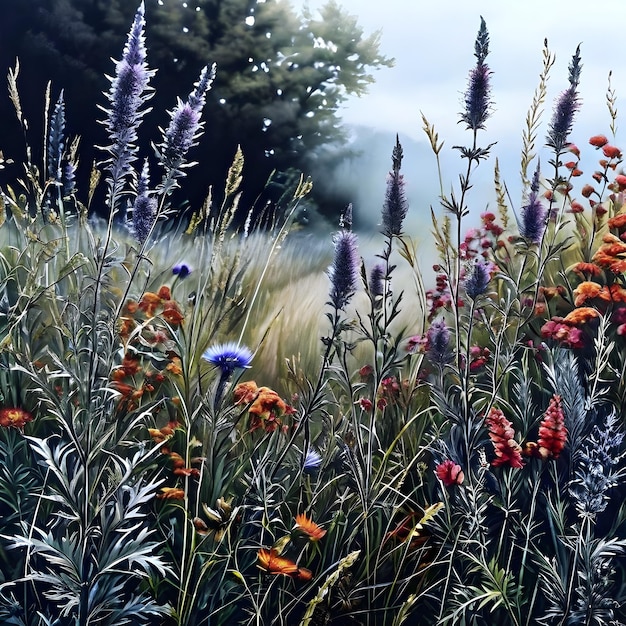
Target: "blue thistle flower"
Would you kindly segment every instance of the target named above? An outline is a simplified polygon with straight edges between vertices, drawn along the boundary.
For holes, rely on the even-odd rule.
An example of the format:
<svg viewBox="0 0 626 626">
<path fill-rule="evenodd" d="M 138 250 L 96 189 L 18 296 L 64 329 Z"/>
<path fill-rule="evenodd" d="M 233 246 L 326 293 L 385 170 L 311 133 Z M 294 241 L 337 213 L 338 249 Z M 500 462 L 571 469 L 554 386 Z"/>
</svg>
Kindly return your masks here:
<svg viewBox="0 0 626 626">
<path fill-rule="evenodd" d="M 334 237 L 335 253 L 333 263 L 329 271 L 329 275 L 331 280 L 330 303 L 336 310 L 344 309 L 350 300 L 356 289 L 359 273 L 359 260 L 356 235 L 349 231 L 342 230 Z"/>
<path fill-rule="evenodd" d="M 465 122 L 468 129 L 476 130 L 485 128 L 485 123 L 489 116 L 491 107 L 490 94 L 490 78 L 491 72 L 488 66 L 484 62 L 488 54 L 489 37 L 485 21 L 481 16 L 481 25 L 475 43 L 475 55 L 477 59 L 476 66 L 470 71 L 467 90 L 464 95 L 465 111 L 461 113 L 461 122 Z"/>
<path fill-rule="evenodd" d="M 153 227 L 156 218 L 157 204 L 156 199 L 150 196 L 149 189 L 149 168 L 147 158 L 145 161 L 137 183 L 137 194 L 133 205 L 132 214 L 132 225 L 131 230 L 137 241 L 143 245 L 146 241 Z"/>
<path fill-rule="evenodd" d="M 203 353 L 202 358 L 220 369 L 222 374 L 229 376 L 233 374 L 236 369 L 242 369 L 250 367 L 253 356 L 252 352 L 245 346 L 240 346 L 232 341 L 228 343 L 215 345 L 209 348 Z"/>
<path fill-rule="evenodd" d="M 313 448 L 309 448 L 305 456 L 302 469 L 303 473 L 308 474 L 312 474 L 316 472 L 320 467 L 322 462 L 322 458 L 320 454 Z"/>
<path fill-rule="evenodd" d="M 137 11 L 123 52 L 122 59 L 116 63 L 115 78 L 110 78 L 111 86 L 107 95 L 110 105 L 108 109 L 104 109 L 107 114 L 106 125 L 112 145 L 105 147 L 111 156 L 108 162 L 110 197 L 118 192 L 130 170 L 130 166 L 136 157 L 137 130 L 147 109 L 140 110 L 151 95 L 148 91 L 149 80 L 156 73 L 148 69 L 146 61 L 144 3 L 142 1 Z"/>
<path fill-rule="evenodd" d="M 210 88 L 215 75 L 215 64 L 210 68 L 206 65 L 202 71 L 194 89 L 188 97 L 186 103 L 179 99 L 176 107 L 170 113 L 170 123 L 164 133 L 163 140 L 159 148 L 160 163 L 168 170 L 164 184 L 164 191 L 169 191 L 173 185 L 173 179 L 184 174 L 183 170 L 186 154 L 195 143 L 200 134 L 203 125 L 200 121 L 202 110 L 206 101 L 206 93 Z"/>
<path fill-rule="evenodd" d="M 172 269 L 173 274 L 176 275 L 181 279 L 186 278 L 192 271 L 188 264 L 181 263 L 176 265 Z"/>
<path fill-rule="evenodd" d="M 474 300 L 485 292 L 491 279 L 491 266 L 489 262 L 483 259 L 480 259 L 474 263 L 471 273 L 466 279 L 464 284 L 467 295 Z"/>
<path fill-rule="evenodd" d="M 65 134 L 65 114 L 64 93 L 61 91 L 54 108 L 50 121 L 47 146 L 47 160 L 48 178 L 58 182 L 62 181 L 62 161 L 64 148 Z"/>
<path fill-rule="evenodd" d="M 519 225 L 520 235 L 526 239 L 533 243 L 539 243 L 545 229 L 546 223 L 546 210 L 541 203 L 538 197 L 539 187 L 540 166 L 538 162 L 531 184 L 530 191 L 527 203 L 521 208 L 521 222 Z"/>
<path fill-rule="evenodd" d="M 441 367 L 449 361 L 451 356 L 449 346 L 451 335 L 450 330 L 442 318 L 432 323 L 426 334 L 427 338 L 427 354 L 431 362 Z"/>
<path fill-rule="evenodd" d="M 408 212 L 408 203 L 406 199 L 404 178 L 400 173 L 401 164 L 403 156 L 402 147 L 396 135 L 396 144 L 392 152 L 392 171 L 388 174 L 386 193 L 382 213 L 382 218 L 383 234 L 387 237 L 400 236 L 402 233 L 403 222 Z"/>
<path fill-rule="evenodd" d="M 561 93 L 556 102 L 553 114 L 548 130 L 546 145 L 552 148 L 559 154 L 568 144 L 568 137 L 572 129 L 575 115 L 580 106 L 580 101 L 577 90 L 580 78 L 582 66 L 580 62 L 580 44 L 576 50 L 569 67 L 569 77 L 570 87 Z"/>
</svg>

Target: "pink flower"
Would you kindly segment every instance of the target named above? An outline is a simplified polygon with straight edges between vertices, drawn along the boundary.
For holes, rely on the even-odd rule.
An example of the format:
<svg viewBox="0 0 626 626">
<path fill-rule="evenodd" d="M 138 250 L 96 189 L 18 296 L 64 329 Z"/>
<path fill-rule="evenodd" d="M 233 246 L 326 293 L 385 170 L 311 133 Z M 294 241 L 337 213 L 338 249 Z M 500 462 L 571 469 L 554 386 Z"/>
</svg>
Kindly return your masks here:
<svg viewBox="0 0 626 626">
<path fill-rule="evenodd" d="M 556 459 L 565 447 L 567 432 L 560 395 L 554 394 L 544 415 L 544 417 L 540 425 L 538 443 L 540 452 L 544 457 L 543 450 L 548 456 Z"/>
<path fill-rule="evenodd" d="M 460 465 L 456 464 L 451 460 L 448 459 L 437 465 L 435 472 L 437 476 L 447 487 L 462 484 L 464 480 L 464 474 Z"/>
</svg>

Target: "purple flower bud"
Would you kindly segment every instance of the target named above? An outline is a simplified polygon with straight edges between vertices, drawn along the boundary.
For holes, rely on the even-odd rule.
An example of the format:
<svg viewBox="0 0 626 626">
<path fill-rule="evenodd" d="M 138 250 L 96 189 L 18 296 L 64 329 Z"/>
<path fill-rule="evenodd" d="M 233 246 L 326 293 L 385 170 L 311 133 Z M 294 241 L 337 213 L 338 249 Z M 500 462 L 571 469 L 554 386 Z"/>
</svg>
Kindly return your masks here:
<svg viewBox="0 0 626 626">
<path fill-rule="evenodd" d="M 521 208 L 521 222 L 519 225 L 520 235 L 533 243 L 537 243 L 540 241 L 546 226 L 546 211 L 538 198 L 540 168 L 538 164 L 532 179 L 531 188 L 527 203 Z"/>
<path fill-rule="evenodd" d="M 426 334 L 427 338 L 427 355 L 432 363 L 441 366 L 450 361 L 451 356 L 449 346 L 451 334 L 444 320 L 440 319 L 432 323 Z"/>
<path fill-rule="evenodd" d="M 149 195 L 149 174 L 148 161 L 146 159 L 137 183 L 137 193 L 132 212 L 132 225 L 131 229 L 138 242 L 143 245 L 146 241 L 152 229 L 156 217 L 157 205 L 157 200 Z"/>
<path fill-rule="evenodd" d="M 181 280 L 185 278 L 191 273 L 191 268 L 185 263 L 181 263 L 174 266 L 172 270 L 173 274 L 178 276 Z"/>
<path fill-rule="evenodd" d="M 475 262 L 471 272 L 465 281 L 465 289 L 468 296 L 474 300 L 485 292 L 491 279 L 491 264 L 484 259 L 480 259 Z"/>
<path fill-rule="evenodd" d="M 403 156 L 402 148 L 397 135 L 396 142 L 392 154 L 392 161 L 393 167 L 387 178 L 387 186 L 382 213 L 382 218 L 383 234 L 387 237 L 400 236 L 402 233 L 403 222 L 408 212 L 408 203 L 406 199 L 404 178 L 400 173 L 401 164 Z"/>
<path fill-rule="evenodd" d="M 369 287 L 370 293 L 373 298 L 383 296 L 384 292 L 385 269 L 382 264 L 376 264 L 372 269 L 370 273 L 369 282 Z"/>
<path fill-rule="evenodd" d="M 334 260 L 329 272 L 331 282 L 330 303 L 337 310 L 344 309 L 350 300 L 356 289 L 359 273 L 359 260 L 356 235 L 349 231 L 340 230 L 334 239 L 335 249 Z"/>
</svg>

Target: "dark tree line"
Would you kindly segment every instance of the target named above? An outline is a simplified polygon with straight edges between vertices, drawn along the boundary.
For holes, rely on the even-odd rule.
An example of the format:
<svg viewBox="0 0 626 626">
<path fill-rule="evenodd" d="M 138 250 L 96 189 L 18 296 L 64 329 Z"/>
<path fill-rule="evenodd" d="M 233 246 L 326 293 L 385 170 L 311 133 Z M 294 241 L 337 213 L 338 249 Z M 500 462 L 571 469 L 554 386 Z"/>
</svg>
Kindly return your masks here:
<svg viewBox="0 0 626 626">
<path fill-rule="evenodd" d="M 316 16 L 306 11 L 300 16 L 287 0 L 146 0 L 146 34 L 150 67 L 159 69 L 152 83 L 156 91 L 142 133 L 148 144 L 143 149 L 149 154 L 149 141 L 158 141 L 158 127 L 168 125 L 167 110 L 175 106 L 176 96 L 186 97 L 204 64 L 216 62 L 217 76 L 204 110 L 205 134 L 192 156 L 201 165 L 189 171 L 184 200 L 197 207 L 212 185 L 217 199 L 238 144 L 246 159 L 242 206 L 277 201 L 302 172 L 314 175 L 314 198 L 324 213 L 335 214 L 348 199 L 336 197 L 314 174 L 341 156 L 345 137 L 338 115 L 339 107 L 349 94 L 362 95 L 373 80 L 372 71 L 392 62 L 379 53 L 379 34 L 365 35 L 354 17 L 348 15 L 332 0 Z M 24 111 L 31 124 L 31 141 L 36 148 L 42 137 L 43 100 L 47 81 L 52 80 L 52 100 L 64 89 L 69 132 L 81 136 L 79 179 L 87 177 L 93 161 L 103 157 L 94 147 L 105 142 L 104 128 L 97 122 L 105 116 L 97 107 L 106 103 L 102 93 L 109 87 L 105 76 L 113 71 L 112 57 L 118 59 L 139 0 L 0 0 L 0 69 L 4 77 L 19 56 L 21 69 L 19 85 Z M 0 97 L 1 123 L 0 150 L 19 163 L 21 133 L 8 97 Z M 272 184 L 265 185 L 273 171 Z"/>
</svg>

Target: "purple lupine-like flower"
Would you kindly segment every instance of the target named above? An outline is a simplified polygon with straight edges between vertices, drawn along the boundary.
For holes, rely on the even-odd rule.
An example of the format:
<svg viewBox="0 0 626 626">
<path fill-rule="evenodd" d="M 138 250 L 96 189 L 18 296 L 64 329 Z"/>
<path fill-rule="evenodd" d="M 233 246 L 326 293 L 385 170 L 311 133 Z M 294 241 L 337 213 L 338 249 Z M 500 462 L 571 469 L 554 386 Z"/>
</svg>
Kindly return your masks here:
<svg viewBox="0 0 626 626">
<path fill-rule="evenodd" d="M 484 259 L 480 259 L 475 262 L 469 275 L 466 279 L 464 284 L 467 295 L 474 300 L 485 292 L 491 279 L 491 264 Z"/>
<path fill-rule="evenodd" d="M 370 293 L 374 299 L 375 298 L 383 296 L 384 292 L 385 269 L 383 264 L 377 264 L 371 269 L 369 280 L 369 287 Z"/>
<path fill-rule="evenodd" d="M 330 303 L 336 310 L 344 309 L 355 292 L 359 275 L 359 260 L 356 235 L 350 231 L 340 230 L 334 238 L 335 252 L 333 262 L 329 272 L 331 282 Z"/>
<path fill-rule="evenodd" d="M 490 91 L 490 78 L 491 72 L 485 61 L 489 51 L 489 36 L 484 19 L 481 16 L 481 25 L 475 43 L 475 56 L 477 60 L 476 66 L 470 71 L 467 90 L 464 95 L 465 110 L 461 114 L 461 122 L 465 122 L 469 130 L 485 129 L 485 123 L 490 115 L 491 108 Z"/>
<path fill-rule="evenodd" d="M 546 144 L 558 153 L 562 152 L 564 148 L 568 145 L 568 137 L 572 129 L 575 115 L 580 106 L 580 101 L 577 90 L 579 82 L 582 67 L 580 53 L 580 46 L 578 46 L 569 67 L 569 77 L 570 87 L 561 93 L 557 99 L 554 109 L 553 115 L 549 125 Z"/>
<path fill-rule="evenodd" d="M 403 222 L 408 212 L 408 203 L 406 198 L 404 178 L 400 173 L 401 164 L 403 156 L 402 147 L 396 135 L 396 142 L 392 154 L 392 171 L 388 174 L 385 200 L 383 206 L 382 217 L 383 234 L 387 237 L 400 236 L 402 233 Z"/>
<path fill-rule="evenodd" d="M 65 138 L 65 108 L 63 91 L 61 91 L 54 108 L 53 113 L 50 119 L 47 147 L 47 158 L 48 178 L 58 182 L 62 181 L 62 162 Z"/>
<path fill-rule="evenodd" d="M 108 115 L 105 123 L 112 143 L 105 148 L 111 155 L 107 165 L 111 176 L 110 183 L 112 196 L 118 191 L 125 177 L 130 171 L 130 166 L 135 159 L 137 150 L 136 144 L 138 128 L 147 109 L 140 110 L 152 94 L 148 91 L 149 81 L 155 72 L 148 69 L 146 61 L 144 4 L 143 0 L 137 11 L 123 52 L 122 59 L 116 63 L 115 77 L 111 79 L 111 86 L 107 95 L 109 107 L 106 111 Z"/>
<path fill-rule="evenodd" d="M 143 245 L 146 241 L 153 227 L 156 218 L 157 204 L 156 199 L 150 196 L 149 187 L 149 168 L 147 158 L 145 161 L 137 183 L 137 194 L 133 205 L 132 216 L 132 225 L 131 229 L 138 242 Z"/>
<path fill-rule="evenodd" d="M 546 211 L 538 198 L 539 187 L 540 165 L 538 164 L 533 177 L 527 203 L 521 208 L 521 222 L 519 225 L 520 235 L 526 239 L 533 243 L 539 243 L 545 229 L 546 223 Z"/>
<path fill-rule="evenodd" d="M 451 357 L 449 345 L 451 335 L 450 330 L 442 318 L 432 323 L 426 334 L 427 340 L 427 355 L 432 363 L 441 366 L 449 362 Z"/>
<path fill-rule="evenodd" d="M 184 175 L 182 170 L 187 152 L 192 147 L 199 136 L 203 125 L 200 121 L 201 115 L 206 99 L 206 93 L 210 88 L 215 75 L 215 65 L 210 68 L 206 65 L 202 71 L 194 89 L 188 97 L 186 103 L 179 99 L 177 106 L 170 113 L 170 123 L 164 134 L 163 141 L 159 147 L 161 164 L 169 170 L 172 177 Z"/>
</svg>

